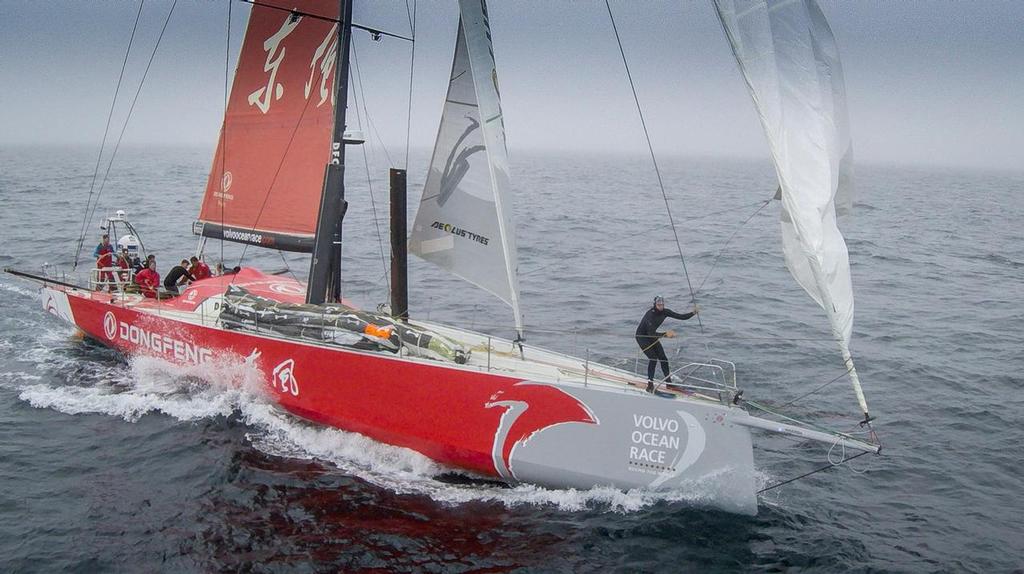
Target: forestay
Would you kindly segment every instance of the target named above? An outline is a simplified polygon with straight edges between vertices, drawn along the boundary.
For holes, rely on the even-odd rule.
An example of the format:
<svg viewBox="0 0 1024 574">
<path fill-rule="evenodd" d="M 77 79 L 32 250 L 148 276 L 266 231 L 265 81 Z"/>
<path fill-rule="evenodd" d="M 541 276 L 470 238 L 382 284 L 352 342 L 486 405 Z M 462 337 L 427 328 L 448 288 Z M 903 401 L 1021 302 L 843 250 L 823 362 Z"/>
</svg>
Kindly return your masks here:
<svg viewBox="0 0 1024 574">
<path fill-rule="evenodd" d="M 826 312 L 851 376 L 860 406 L 867 417 L 868 410 L 849 351 L 854 306 L 847 247 L 836 221 L 837 207 L 843 210 L 849 205 L 852 186 L 852 155 L 843 75 L 834 36 L 815 0 L 714 0 L 717 13 L 754 101 L 771 150 L 781 190 L 782 216 L 782 241 L 786 264 L 796 280 Z"/>
<path fill-rule="evenodd" d="M 492 293 L 512 306 L 518 333 L 522 331 L 518 286 L 516 245 L 510 198 L 510 180 L 502 114 L 486 9 L 481 0 L 464 0 L 459 3 L 461 14 L 450 81 L 429 171 L 409 242 L 411 252 Z"/>
</svg>

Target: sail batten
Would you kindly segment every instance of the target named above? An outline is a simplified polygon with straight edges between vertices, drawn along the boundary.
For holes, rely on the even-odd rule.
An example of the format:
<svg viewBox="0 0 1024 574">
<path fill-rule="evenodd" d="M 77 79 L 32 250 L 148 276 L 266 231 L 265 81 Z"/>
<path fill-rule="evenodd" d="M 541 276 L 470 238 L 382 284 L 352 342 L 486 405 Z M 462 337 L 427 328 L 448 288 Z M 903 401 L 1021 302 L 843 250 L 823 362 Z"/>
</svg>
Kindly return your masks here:
<svg viewBox="0 0 1024 574">
<path fill-rule="evenodd" d="M 719 19 L 758 112 L 776 170 L 782 207 L 780 225 L 785 262 L 795 280 L 824 310 L 850 376 L 859 405 L 867 417 L 868 410 L 849 349 L 853 321 L 854 305 L 847 247 L 836 218 L 850 209 L 852 193 L 852 149 L 842 68 L 833 34 L 816 0 L 713 0 Z"/>
<path fill-rule="evenodd" d="M 334 50 L 337 40 L 338 4 L 315 0 L 267 0 L 252 7 L 201 209 L 194 231 L 206 237 L 295 251 L 311 252 L 324 176 L 324 166 L 329 160 L 334 103 Z"/>
<path fill-rule="evenodd" d="M 522 332 L 517 273 L 517 254 L 510 199 L 510 179 L 503 121 L 486 9 L 480 1 L 466 0 L 460 2 L 460 18 L 451 75 L 429 171 L 409 241 L 410 252 L 437 265 L 500 298 L 512 307 L 517 331 Z"/>
</svg>

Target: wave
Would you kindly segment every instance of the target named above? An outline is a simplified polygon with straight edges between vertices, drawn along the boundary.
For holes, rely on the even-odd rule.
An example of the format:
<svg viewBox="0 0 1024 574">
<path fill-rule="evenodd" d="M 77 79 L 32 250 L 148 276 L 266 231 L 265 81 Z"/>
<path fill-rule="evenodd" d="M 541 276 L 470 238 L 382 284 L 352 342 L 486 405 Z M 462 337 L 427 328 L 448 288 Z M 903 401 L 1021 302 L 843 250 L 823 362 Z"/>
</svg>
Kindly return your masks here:
<svg viewBox="0 0 1024 574">
<path fill-rule="evenodd" d="M 19 285 L 4 282 L 0 282 L 0 290 L 5 291 L 36 300 L 40 299 L 39 290 L 26 288 Z"/>
</svg>

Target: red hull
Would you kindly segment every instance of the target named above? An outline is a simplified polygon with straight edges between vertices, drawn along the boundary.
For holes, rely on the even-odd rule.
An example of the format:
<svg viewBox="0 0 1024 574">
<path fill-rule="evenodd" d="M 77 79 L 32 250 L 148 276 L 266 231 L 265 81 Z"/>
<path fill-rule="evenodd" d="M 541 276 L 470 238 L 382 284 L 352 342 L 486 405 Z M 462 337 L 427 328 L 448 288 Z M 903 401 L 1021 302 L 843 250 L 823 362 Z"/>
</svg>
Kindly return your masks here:
<svg viewBox="0 0 1024 574">
<path fill-rule="evenodd" d="M 176 363 L 199 363 L 227 355 L 242 359 L 258 353 L 255 363 L 268 379 L 270 391 L 282 407 L 307 420 L 366 435 L 384 443 L 413 449 L 440 462 L 488 475 L 498 476 L 492 460 L 492 446 L 503 410 L 484 406 L 498 393 L 510 390 L 520 379 L 446 366 L 441 366 L 341 348 L 330 348 L 242 332 L 202 326 L 124 307 L 99 294 L 68 291 L 67 295 L 75 324 L 88 335 L 128 355 L 158 356 Z"/>
</svg>

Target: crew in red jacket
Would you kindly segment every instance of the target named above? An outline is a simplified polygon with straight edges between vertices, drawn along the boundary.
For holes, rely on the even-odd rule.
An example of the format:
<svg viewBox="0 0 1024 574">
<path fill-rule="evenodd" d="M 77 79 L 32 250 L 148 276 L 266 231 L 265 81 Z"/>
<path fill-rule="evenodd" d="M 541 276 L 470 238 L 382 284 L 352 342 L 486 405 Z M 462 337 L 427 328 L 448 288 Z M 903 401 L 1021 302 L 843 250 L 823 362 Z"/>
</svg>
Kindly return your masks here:
<svg viewBox="0 0 1024 574">
<path fill-rule="evenodd" d="M 97 269 L 104 269 L 114 267 L 114 254 L 112 249 L 99 251 L 96 262 Z M 99 271 L 98 278 L 97 290 L 102 290 L 104 284 L 108 285 L 110 291 L 114 291 L 114 276 L 112 272 L 108 271 Z"/>
<path fill-rule="evenodd" d="M 195 256 L 191 257 L 189 271 L 196 281 L 210 277 L 212 275 L 209 267 Z"/>
<path fill-rule="evenodd" d="M 146 268 L 136 274 L 135 280 L 144 296 L 151 298 L 157 298 L 157 290 L 160 284 L 160 276 L 156 270 L 156 264 L 155 260 L 151 260 Z"/>
</svg>

